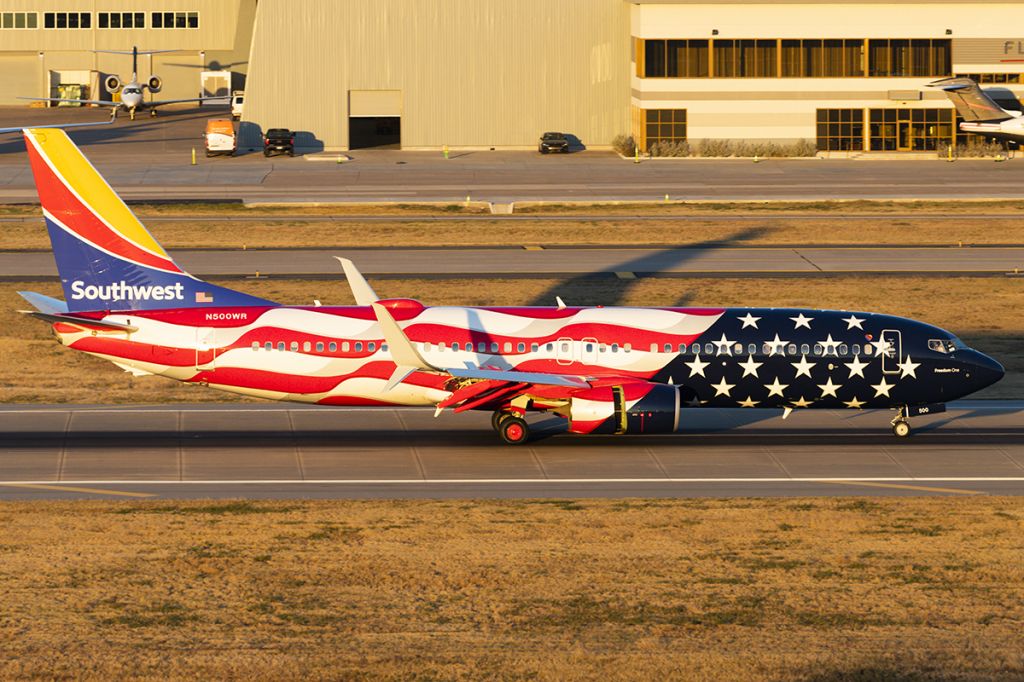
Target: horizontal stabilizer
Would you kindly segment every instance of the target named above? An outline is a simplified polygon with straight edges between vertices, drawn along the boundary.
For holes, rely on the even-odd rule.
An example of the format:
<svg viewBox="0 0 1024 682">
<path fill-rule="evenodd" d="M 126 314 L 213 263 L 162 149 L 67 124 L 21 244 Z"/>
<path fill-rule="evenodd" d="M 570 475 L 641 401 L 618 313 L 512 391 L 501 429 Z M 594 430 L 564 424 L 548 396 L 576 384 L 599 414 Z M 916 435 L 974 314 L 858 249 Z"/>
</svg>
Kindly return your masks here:
<svg viewBox="0 0 1024 682">
<path fill-rule="evenodd" d="M 65 129 L 82 127 L 105 126 L 114 124 L 114 118 L 108 120 L 97 122 L 79 123 L 57 124 L 37 126 L 24 126 L 5 128 L 0 128 L 0 133 L 5 133 L 22 132 L 25 128 L 30 127 L 34 129 Z"/>
<path fill-rule="evenodd" d="M 46 313 L 37 311 L 25 311 L 23 310 L 18 312 L 52 323 L 64 323 L 91 328 L 97 328 L 128 332 L 134 332 L 139 329 L 135 326 L 113 322 L 96 320 L 68 315 Z"/>
<path fill-rule="evenodd" d="M 69 312 L 67 302 L 34 292 L 22 291 L 16 292 L 39 311 L 44 313 L 55 314 L 60 314 Z"/>
<path fill-rule="evenodd" d="M 1012 114 L 1001 107 L 971 79 L 966 77 L 954 77 L 937 80 L 927 85 L 943 90 L 954 105 L 961 118 L 967 122 L 996 122 L 1015 118 Z"/>
</svg>

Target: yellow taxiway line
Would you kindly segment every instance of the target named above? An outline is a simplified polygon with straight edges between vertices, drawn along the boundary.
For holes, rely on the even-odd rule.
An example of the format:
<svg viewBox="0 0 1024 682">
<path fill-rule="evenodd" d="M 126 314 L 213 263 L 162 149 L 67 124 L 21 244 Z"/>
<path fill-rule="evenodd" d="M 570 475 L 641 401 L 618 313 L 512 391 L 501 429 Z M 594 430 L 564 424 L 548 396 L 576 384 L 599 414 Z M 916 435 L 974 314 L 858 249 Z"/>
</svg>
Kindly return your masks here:
<svg viewBox="0 0 1024 682">
<path fill-rule="evenodd" d="M 55 491 L 118 496 L 142 498 L 154 497 L 157 494 L 151 493 L 132 492 L 70 486 L 35 484 L 14 484 L 6 483 L 5 487 L 13 487 Z"/>
<path fill-rule="evenodd" d="M 846 481 L 845 480 L 821 480 L 820 482 L 841 485 L 842 485 L 897 489 L 902 489 L 923 492 L 948 493 L 970 495 L 975 495 L 986 494 L 982 491 L 961 489 L 934 487 L 902 484 L 884 483 L 852 480 Z"/>
</svg>

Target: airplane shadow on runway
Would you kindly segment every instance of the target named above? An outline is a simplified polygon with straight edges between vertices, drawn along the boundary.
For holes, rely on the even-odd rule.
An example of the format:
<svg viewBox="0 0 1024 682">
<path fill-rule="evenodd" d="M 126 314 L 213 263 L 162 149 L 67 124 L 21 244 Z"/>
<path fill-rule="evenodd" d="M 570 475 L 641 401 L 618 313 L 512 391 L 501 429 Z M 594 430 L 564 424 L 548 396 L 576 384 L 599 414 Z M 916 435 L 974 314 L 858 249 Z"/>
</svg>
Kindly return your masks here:
<svg viewBox="0 0 1024 682">
<path fill-rule="evenodd" d="M 539 306 L 549 306 L 554 304 L 556 296 L 561 296 L 568 305 L 598 305 L 613 306 L 622 305 L 631 290 L 641 279 L 610 279 L 607 272 L 591 272 L 571 277 L 550 288 L 530 301 L 528 305 Z M 668 247 L 660 251 L 622 262 L 614 267 L 615 272 L 632 273 L 637 276 L 663 271 L 668 266 L 676 266 L 686 261 L 701 249 L 722 248 L 738 245 L 764 234 L 766 227 L 750 227 L 739 231 L 724 239 L 707 240 Z M 675 302 L 676 307 L 689 305 L 693 299 L 693 291 L 680 293 Z"/>
</svg>

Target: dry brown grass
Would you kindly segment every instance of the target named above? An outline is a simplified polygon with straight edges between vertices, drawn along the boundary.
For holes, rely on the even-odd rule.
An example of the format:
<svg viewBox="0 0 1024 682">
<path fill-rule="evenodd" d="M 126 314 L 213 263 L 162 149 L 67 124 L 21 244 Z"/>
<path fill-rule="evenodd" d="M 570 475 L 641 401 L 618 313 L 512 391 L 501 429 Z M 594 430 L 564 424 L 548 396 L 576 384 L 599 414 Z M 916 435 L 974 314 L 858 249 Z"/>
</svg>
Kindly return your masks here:
<svg viewBox="0 0 1024 682">
<path fill-rule="evenodd" d="M 1024 504 L 1020 498 L 952 498 L 645 501 L 583 501 L 0 503 L 0 573 L 3 577 L 3 612 L 0 616 L 0 677 L 98 679 L 446 679 L 827 680 L 1022 679 L 1021 626 L 1024 615 L 1024 563 L 1021 558 Z"/>
<path fill-rule="evenodd" d="M 412 297 L 433 305 L 552 305 L 557 294 L 573 305 L 793 306 L 861 310 L 895 314 L 923 320 L 955 332 L 968 343 L 1002 361 L 1009 374 L 999 383 L 976 396 L 985 398 L 1021 398 L 1024 394 L 1024 321 L 1020 314 L 1024 280 L 997 278 L 841 277 L 821 279 L 785 278 L 644 279 L 629 281 L 610 279 L 577 279 L 568 281 L 537 279 L 473 280 L 381 280 L 372 282 L 381 297 Z M 28 305 L 14 293 L 20 288 L 60 296 L 58 284 L 0 284 L 0 294 L 0 400 L 7 402 L 130 403 L 197 401 L 232 402 L 244 399 L 227 394 L 156 377 L 134 378 L 106 362 L 60 347 L 50 335 L 48 325 L 13 312 Z M 352 304 L 351 294 L 341 281 L 246 280 L 219 283 L 266 298 L 292 304 L 311 303 L 316 298 L 327 304 Z"/>
<path fill-rule="evenodd" d="M 348 248 L 352 247 L 561 245 L 686 246 L 717 244 L 735 246 L 805 245 L 955 245 L 1024 244 L 1024 220 L 992 218 L 956 221 L 878 217 L 852 220 L 821 218 L 797 220 L 783 216 L 768 215 L 752 220 L 705 218 L 682 221 L 668 217 L 656 220 L 602 219 L 513 221 L 498 219 L 482 221 L 460 221 L 457 216 L 445 221 L 375 222 L 238 221 L 229 223 L 176 221 L 150 222 L 149 228 L 167 249 L 194 248 L 292 248 L 297 247 Z M 50 249 L 44 226 L 34 222 L 4 224 L 0 249 Z"/>
</svg>

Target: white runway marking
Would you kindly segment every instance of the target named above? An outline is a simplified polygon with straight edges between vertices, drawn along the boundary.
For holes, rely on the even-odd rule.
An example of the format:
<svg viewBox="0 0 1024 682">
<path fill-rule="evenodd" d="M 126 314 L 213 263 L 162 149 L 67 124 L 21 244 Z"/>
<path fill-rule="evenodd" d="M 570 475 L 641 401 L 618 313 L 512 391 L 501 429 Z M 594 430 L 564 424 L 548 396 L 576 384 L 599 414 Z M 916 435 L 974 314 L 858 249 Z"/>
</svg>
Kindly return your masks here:
<svg viewBox="0 0 1024 682">
<path fill-rule="evenodd" d="M 939 482 L 1024 482 L 1024 477 L 851 477 L 695 478 L 567 478 L 447 479 L 266 479 L 210 480 L 44 480 L 0 481 L 0 486 L 51 485 L 218 485 L 254 485 L 311 484 L 331 485 L 354 484 L 406 485 L 501 484 L 634 483 L 808 483 L 863 482 L 920 483 Z"/>
</svg>

